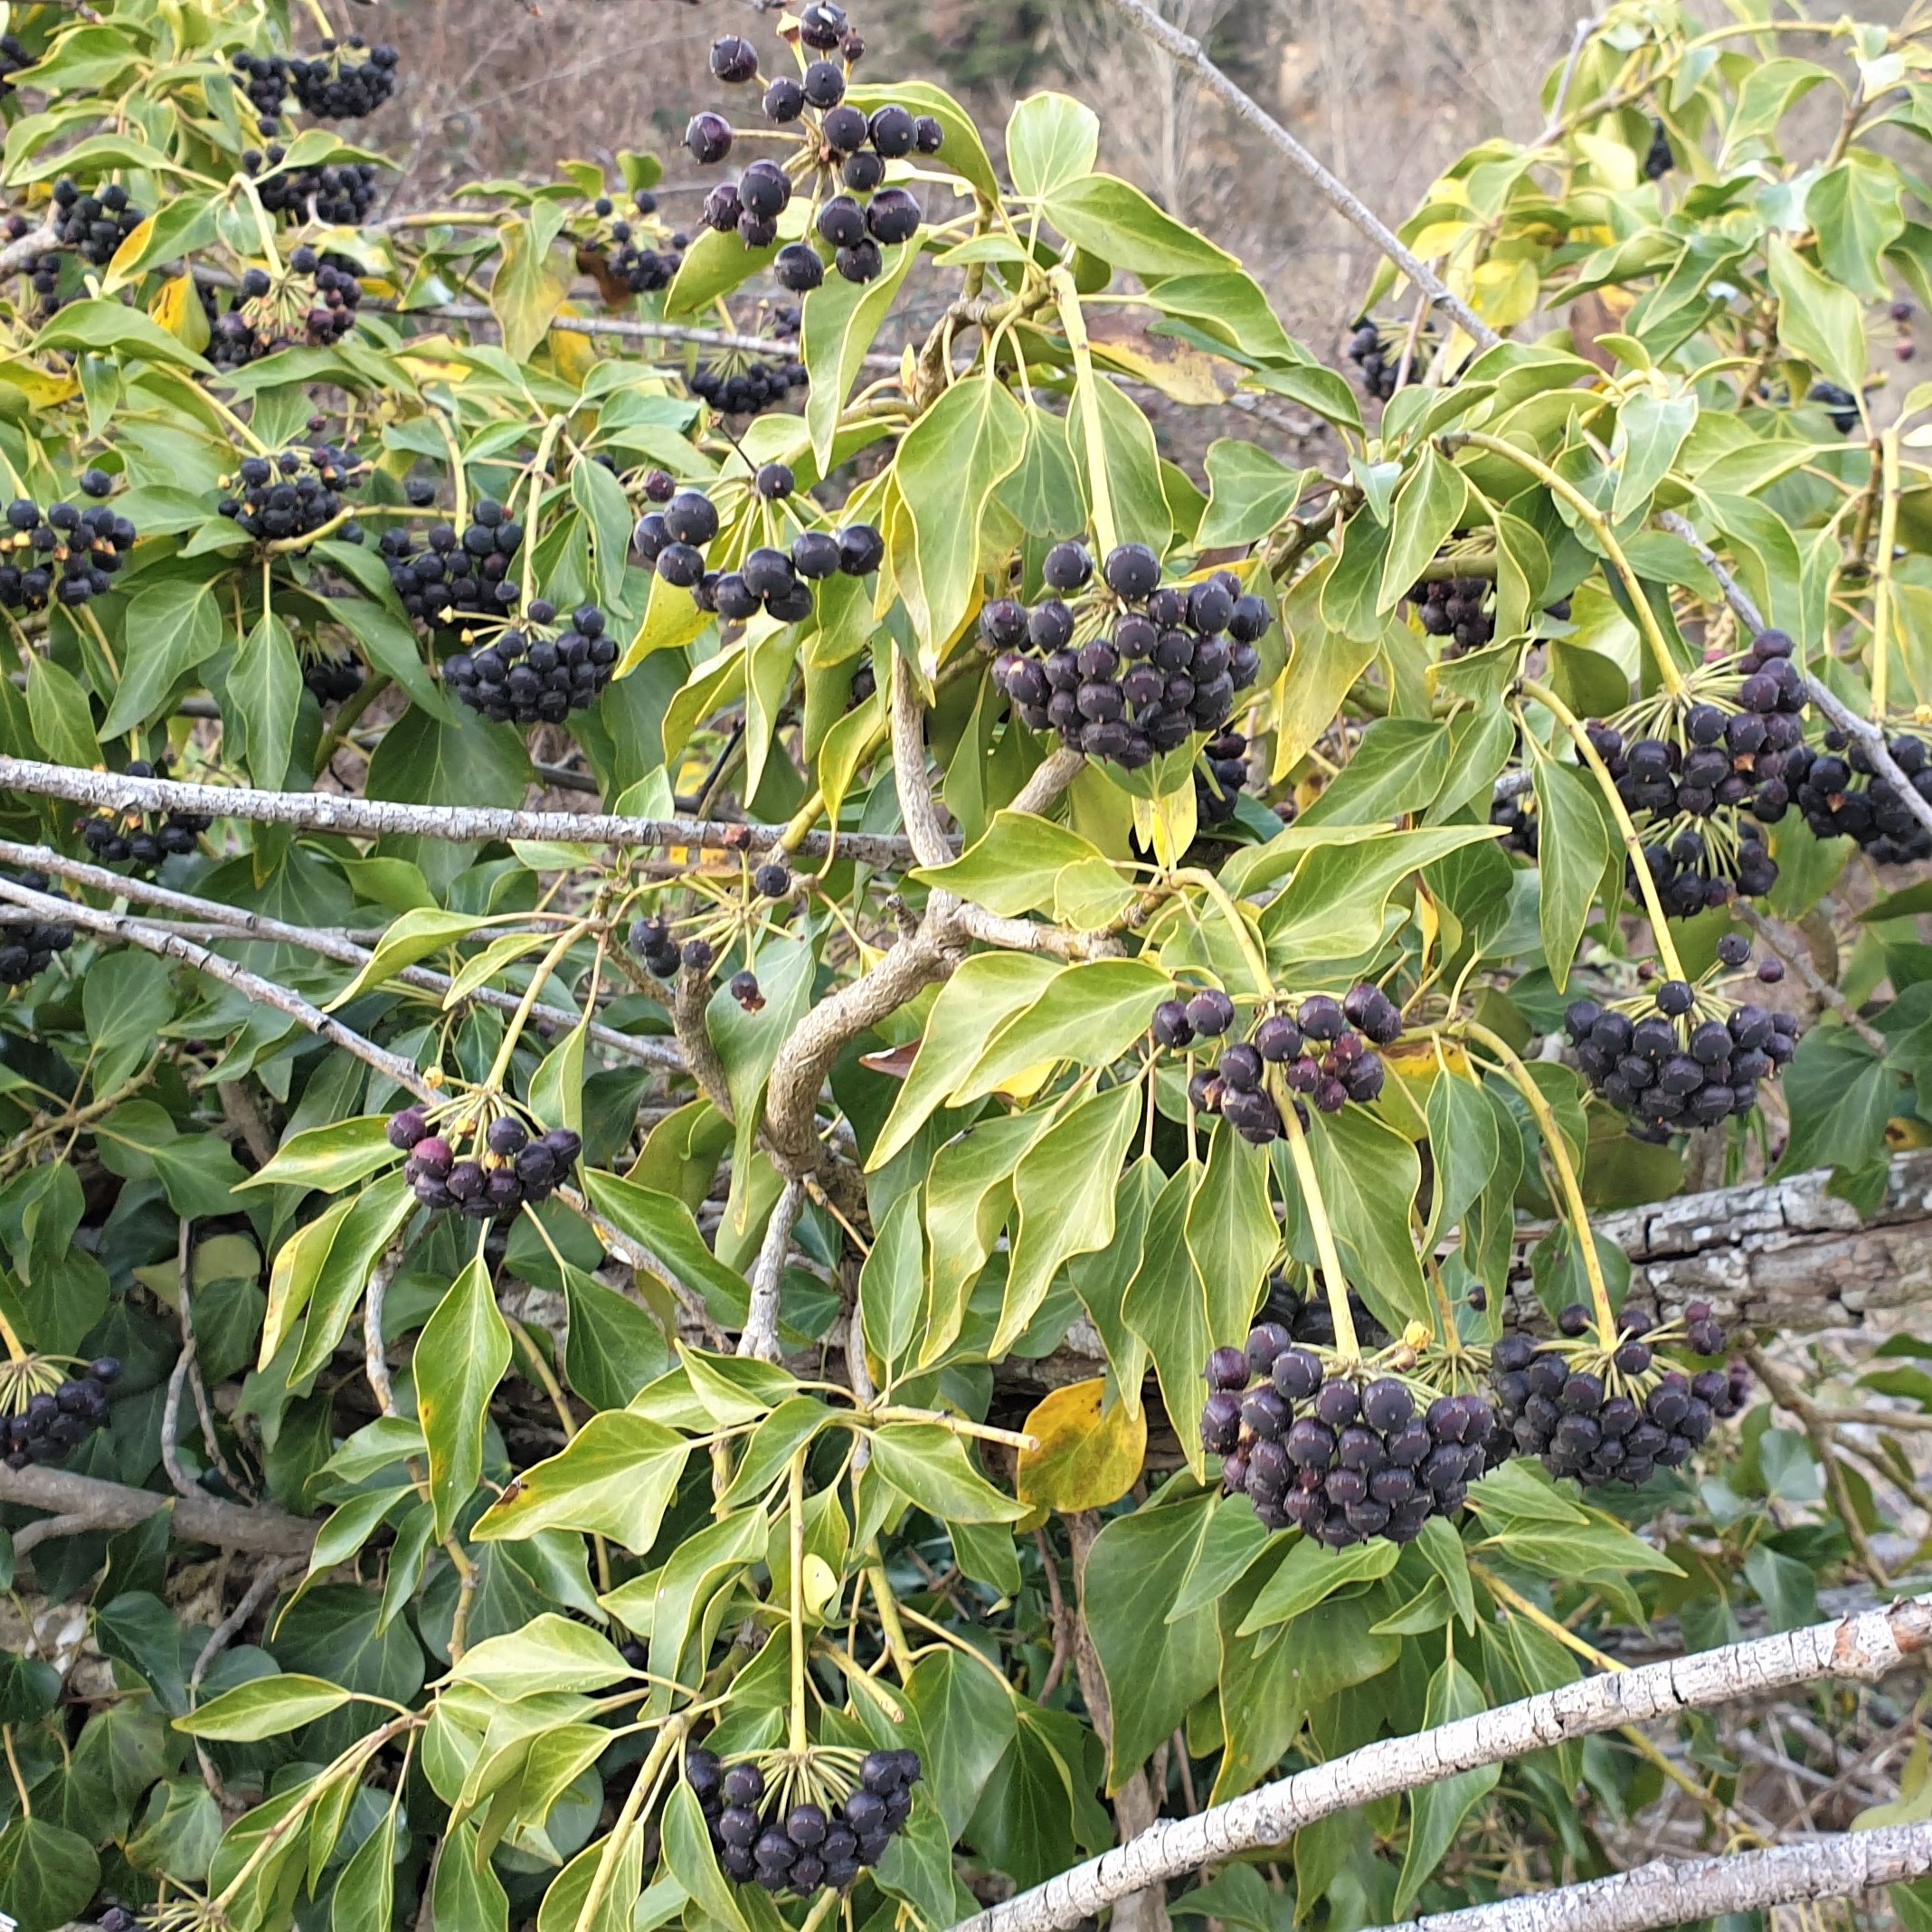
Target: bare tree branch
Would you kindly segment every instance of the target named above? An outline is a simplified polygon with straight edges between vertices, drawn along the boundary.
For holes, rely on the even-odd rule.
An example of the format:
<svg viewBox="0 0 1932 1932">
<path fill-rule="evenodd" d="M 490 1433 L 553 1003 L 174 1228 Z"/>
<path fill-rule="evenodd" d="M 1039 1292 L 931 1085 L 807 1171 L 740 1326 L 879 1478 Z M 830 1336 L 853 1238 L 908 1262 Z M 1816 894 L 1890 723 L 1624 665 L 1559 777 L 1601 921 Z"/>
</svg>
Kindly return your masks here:
<svg viewBox="0 0 1932 1932">
<path fill-rule="evenodd" d="M 790 1179 L 774 1203 L 751 1278 L 751 1295 L 746 1321 L 735 1352 L 773 1362 L 780 1360 L 779 1331 L 780 1291 L 791 1238 L 805 1202 L 806 1191 L 802 1180 Z"/>
<path fill-rule="evenodd" d="M 1875 1681 L 1932 1646 L 1932 1596 L 1795 1632 L 1582 1681 L 1413 1736 L 1375 1742 L 1187 1818 L 1160 1820 L 1133 1840 L 961 1922 L 954 1932 L 1044 1932 L 1068 1926 L 1148 1887 L 1259 1847 L 1280 1844 L 1319 1819 L 1376 1799 L 1428 1785 L 1463 1771 L 1519 1757 L 1563 1740 L 1823 1680 Z M 1699 1914 L 1681 1912 L 1643 1925 L 1673 1923 Z"/>
<path fill-rule="evenodd" d="M 68 857 L 52 848 L 0 839 L 0 861 L 50 874 L 98 891 L 185 914 L 209 925 L 232 927 L 236 939 L 286 945 L 360 970 L 374 956 L 371 950 L 337 932 L 297 925 Z M 672 1040 L 628 1034 L 593 1020 L 589 1030 L 590 1040 L 620 1056 L 674 1072 L 684 1070 L 684 1058 Z M 441 997 L 451 984 L 450 976 L 423 966 L 409 966 L 394 975 L 402 984 Z M 582 1017 L 566 1009 L 540 1002 L 530 1009 L 529 1019 L 546 1031 L 576 1028 Z M 473 990 L 465 998 L 510 1014 L 522 1009 L 520 996 L 500 989 L 485 987 Z"/>
<path fill-rule="evenodd" d="M 1203 83 L 1279 152 L 1344 217 L 1483 348 L 1494 346 L 1502 338 L 1444 284 L 1361 200 L 1208 58 L 1199 42 L 1169 24 L 1144 0 L 1108 0 L 1108 4 L 1139 32 L 1178 63 L 1191 70 Z"/>
<path fill-rule="evenodd" d="M 68 923 L 174 959 L 234 988 L 257 1002 L 281 1012 L 301 1027 L 361 1059 L 397 1084 L 428 1101 L 440 1097 L 413 1064 L 374 1044 L 289 989 L 241 968 L 180 935 L 128 916 L 106 913 L 65 899 L 38 893 L 0 877 L 0 898 L 29 907 L 43 920 Z"/>
<path fill-rule="evenodd" d="M 715 850 L 764 847 L 781 836 L 785 828 L 681 818 L 649 819 L 607 814 L 553 813 L 498 808 L 428 806 L 321 793 L 297 793 L 195 784 L 0 757 L 0 791 L 16 791 L 111 810 L 173 811 L 328 830 L 354 837 L 401 834 L 451 842 L 541 840 L 633 848 L 683 847 Z M 913 857 L 910 841 L 899 835 L 850 832 L 837 835 L 837 855 L 879 868 L 904 865 Z M 808 831 L 791 848 L 802 857 L 831 857 L 834 834 Z"/>
<path fill-rule="evenodd" d="M 89 1528 L 111 1531 L 134 1528 L 162 1509 L 174 1509 L 173 1528 L 177 1538 L 264 1555 L 308 1556 L 317 1527 L 267 1506 L 244 1506 L 202 1495 L 178 1498 L 37 1465 L 16 1471 L 0 1464 L 0 1502 L 54 1512 L 60 1520 L 83 1519 Z"/>
<path fill-rule="evenodd" d="M 1769 1849 L 1703 1860 L 1661 1860 L 1602 1879 L 1383 1927 L 1380 1932 L 1647 1932 L 1795 1901 L 1852 1897 L 1932 1872 L 1932 1823 L 1807 1838 Z"/>
</svg>

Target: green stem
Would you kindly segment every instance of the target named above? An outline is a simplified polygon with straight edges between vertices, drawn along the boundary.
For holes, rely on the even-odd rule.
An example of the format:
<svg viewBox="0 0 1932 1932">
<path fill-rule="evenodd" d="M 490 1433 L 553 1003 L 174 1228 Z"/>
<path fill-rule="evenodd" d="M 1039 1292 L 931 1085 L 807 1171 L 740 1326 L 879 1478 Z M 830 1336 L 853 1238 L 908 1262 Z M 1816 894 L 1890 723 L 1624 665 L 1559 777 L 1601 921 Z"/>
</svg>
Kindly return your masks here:
<svg viewBox="0 0 1932 1932">
<path fill-rule="evenodd" d="M 1874 564 L 1875 588 L 1872 624 L 1873 651 L 1870 715 L 1882 727 L 1888 708 L 1890 641 L 1893 607 L 1893 566 L 1899 505 L 1899 432 L 1896 424 L 1880 434 L 1880 446 L 1882 481 L 1879 539 Z"/>
<path fill-rule="evenodd" d="M 1539 458 L 1501 439 L 1474 431 L 1457 431 L 1444 440 L 1450 444 L 1479 449 L 1514 462 L 1564 501 L 1590 529 L 1624 587 L 1664 687 L 1676 698 L 1681 697 L 1685 687 L 1684 676 L 1672 657 L 1638 579 L 1613 530 L 1608 517 L 1577 488 Z"/>
<path fill-rule="evenodd" d="M 564 416 L 553 416 L 545 425 L 532 466 L 525 523 L 523 566 L 521 575 L 523 603 L 526 607 L 535 596 L 538 517 L 546 473 L 557 438 L 564 424 Z"/>
<path fill-rule="evenodd" d="M 499 1091 L 519 1039 L 549 978 L 570 949 L 591 930 L 590 921 L 579 921 L 564 929 L 533 974 L 531 981 L 510 1022 L 506 1036 L 483 1085 L 490 1091 Z"/>
<path fill-rule="evenodd" d="M 1337 1354 L 1345 1364 L 1359 1360 L 1360 1347 L 1349 1302 L 1348 1285 L 1338 1246 L 1293 1094 L 1277 1083 L 1274 1095 L 1298 1181 L 1312 1227 L 1323 1280 L 1324 1291 L 1335 1332 Z"/>
<path fill-rule="evenodd" d="M 800 1757 L 809 1748 L 805 1701 L 806 1661 L 803 1607 L 804 1520 L 804 1448 L 792 1456 L 789 1473 L 791 1678 L 790 1749 Z"/>
<path fill-rule="evenodd" d="M 1580 760 L 1589 768 L 1618 827 L 1650 922 L 1657 948 L 1672 978 L 1681 980 L 1686 978 L 1641 840 L 1611 773 L 1580 721 L 1554 692 L 1536 680 L 1523 679 L 1520 687 L 1524 694 L 1550 711 L 1574 741 Z"/>
<path fill-rule="evenodd" d="M 1063 266 L 1051 270 L 1048 279 L 1075 367 L 1076 384 L 1083 400 L 1083 421 L 1096 546 L 1103 557 L 1115 546 L 1116 536 L 1096 379 L 1079 298 L 1071 272 Z"/>
<path fill-rule="evenodd" d="M 1607 1350 L 1615 1346 L 1618 1329 L 1577 1172 L 1549 1103 L 1519 1056 L 1501 1037 L 1473 1020 L 1463 1023 L 1465 1035 L 1500 1060 L 1531 1113 L 1548 1150 L 1589 1286 L 1600 1345 Z"/>
</svg>

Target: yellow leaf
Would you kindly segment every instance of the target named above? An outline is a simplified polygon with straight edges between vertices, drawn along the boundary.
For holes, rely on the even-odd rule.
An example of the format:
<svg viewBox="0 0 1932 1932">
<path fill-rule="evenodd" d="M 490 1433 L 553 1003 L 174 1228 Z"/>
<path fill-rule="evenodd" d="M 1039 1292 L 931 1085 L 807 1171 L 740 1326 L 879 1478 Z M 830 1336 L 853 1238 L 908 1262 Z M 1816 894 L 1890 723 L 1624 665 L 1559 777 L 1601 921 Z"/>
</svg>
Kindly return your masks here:
<svg viewBox="0 0 1932 1932">
<path fill-rule="evenodd" d="M 671 585 L 654 574 L 640 627 L 627 649 L 613 675 L 619 678 L 630 674 L 645 658 L 663 649 L 681 649 L 702 634 L 713 620 L 697 607 L 689 592 Z"/>
<path fill-rule="evenodd" d="M 1478 313 L 1495 328 L 1505 329 L 1526 320 L 1536 308 L 1540 286 L 1534 263 L 1528 260 L 1504 261 L 1492 259 L 1478 265 L 1472 277 L 1472 301 Z"/>
<path fill-rule="evenodd" d="M 599 359 L 594 337 L 554 328 L 548 338 L 548 350 L 557 374 L 564 381 L 580 390 Z M 575 304 L 565 302 L 558 310 L 559 317 L 574 317 L 582 313 Z"/>
<path fill-rule="evenodd" d="M 1019 1072 L 992 1090 L 995 1094 L 1021 1103 L 1037 1094 L 1052 1075 L 1060 1063 L 1057 1059 L 1048 1059 Z"/>
<path fill-rule="evenodd" d="M 1094 333 L 1091 345 L 1094 363 L 1145 383 L 1170 399 L 1187 405 L 1210 407 L 1225 403 L 1233 386 L 1228 365 L 1184 343 L 1137 334 L 1112 336 Z"/>
<path fill-rule="evenodd" d="M 197 355 L 206 347 L 210 338 L 209 324 L 192 275 L 185 273 L 167 281 L 156 295 L 149 309 L 151 318 Z"/>
<path fill-rule="evenodd" d="M 1122 1402 L 1107 1406 L 1105 1378 L 1094 1378 L 1054 1390 L 1028 1416 L 1025 1430 L 1040 1444 L 1037 1449 L 1018 1454 L 1015 1489 L 1020 1501 L 1068 1511 L 1099 1509 L 1124 1495 L 1141 1473 L 1146 1447 L 1147 1425 L 1144 1412 L 1131 1414 Z"/>
</svg>

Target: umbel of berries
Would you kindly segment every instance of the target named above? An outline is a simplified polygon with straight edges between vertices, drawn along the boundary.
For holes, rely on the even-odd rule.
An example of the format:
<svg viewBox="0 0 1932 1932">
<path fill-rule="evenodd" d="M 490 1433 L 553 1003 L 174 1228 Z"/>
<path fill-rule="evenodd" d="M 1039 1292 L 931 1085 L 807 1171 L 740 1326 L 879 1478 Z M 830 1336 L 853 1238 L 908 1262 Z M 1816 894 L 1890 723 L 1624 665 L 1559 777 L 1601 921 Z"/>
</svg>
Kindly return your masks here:
<svg viewBox="0 0 1932 1932">
<path fill-rule="evenodd" d="M 1263 1146 L 1283 1134 L 1279 1096 L 1289 1095 L 1305 1123 L 1309 1105 L 1323 1113 L 1337 1113 L 1350 1101 L 1366 1103 L 1378 1097 L 1385 1081 L 1384 1063 L 1373 1048 L 1392 1043 L 1403 1030 L 1402 1012 L 1378 986 L 1362 981 L 1340 999 L 1321 992 L 1259 1019 L 1246 1039 L 1222 1043 L 1236 1020 L 1233 1002 L 1217 989 L 1204 990 L 1186 1001 L 1166 1000 L 1154 1012 L 1151 1031 L 1160 1047 L 1219 1051 L 1214 1065 L 1198 1067 L 1190 1079 L 1189 1098 L 1198 1111 L 1219 1114 L 1244 1139 Z"/>
<path fill-rule="evenodd" d="M 1540 1342 L 1520 1330 L 1502 1336 L 1492 1353 L 1492 1377 L 1501 1421 L 1519 1453 L 1540 1457 L 1552 1474 L 1572 1477 L 1588 1488 L 1618 1482 L 1639 1487 L 1659 1469 L 1681 1467 L 1707 1439 L 1715 1422 L 1739 1415 L 1748 1400 L 1750 1377 L 1739 1361 L 1727 1367 L 1673 1360 L 1670 1351 L 1678 1343 L 1693 1358 L 1719 1358 L 1728 1344 L 1707 1302 L 1688 1306 L 1681 1323 L 1662 1324 L 1629 1308 L 1605 1336 L 1589 1310 L 1578 1303 L 1564 1310 L 1558 1320 L 1558 1336 Z"/>
<path fill-rule="evenodd" d="M 74 941 L 74 927 L 63 923 L 41 920 L 17 908 L 18 919 L 0 926 L 0 985 L 14 986 L 27 983 L 47 969 L 55 954 L 70 948 Z M 52 890 L 46 874 L 34 871 L 8 872 L 3 875 L 28 891 L 47 895 Z"/>
<path fill-rule="evenodd" d="M 1369 395 L 1386 403 L 1394 397 L 1402 362 L 1404 339 L 1386 336 L 1373 321 L 1365 318 L 1358 324 L 1350 338 L 1348 355 L 1361 371 L 1364 388 Z M 1412 355 L 1406 379 L 1411 383 L 1420 380 L 1422 355 Z"/>
<path fill-rule="evenodd" d="M 1643 839 L 1646 863 L 1667 915 L 1684 918 L 1726 903 L 1735 894 L 1760 897 L 1775 886 L 1778 870 L 1765 844 L 1761 825 L 1783 819 L 1808 758 L 1803 743 L 1804 680 L 1792 658 L 1793 641 L 1783 632 L 1766 630 L 1731 664 L 1709 667 L 1691 678 L 1682 704 L 1665 696 L 1636 708 L 1617 724 L 1590 724 L 1588 733 Z"/>
<path fill-rule="evenodd" d="M 1402 1544 L 1415 1539 L 1432 1515 L 1453 1515 L 1463 1506 L 1468 1483 L 1484 1473 L 1492 1418 L 1489 1402 L 1478 1393 L 1435 1394 L 1399 1374 L 1296 1344 L 1286 1325 L 1268 1321 L 1251 1331 L 1245 1349 L 1219 1348 L 1208 1358 L 1208 1391 L 1200 1423 L 1203 1448 L 1222 1457 L 1223 1492 L 1248 1494 L 1262 1523 L 1270 1530 L 1294 1528 L 1333 1548 L 1382 1536 Z"/>
<path fill-rule="evenodd" d="M 5 533 L 0 533 L 0 603 L 17 610 L 37 611 L 52 602 L 75 609 L 107 592 L 137 536 L 135 526 L 104 502 L 57 502 L 44 507 L 27 498 L 16 498 L 6 507 Z M 104 472 L 90 469 L 80 479 L 84 494 L 104 496 L 112 484 Z"/>
<path fill-rule="evenodd" d="M 911 241 L 921 224 L 922 210 L 907 188 L 885 184 L 888 162 L 939 152 L 944 135 L 939 121 L 889 102 L 867 113 L 846 99 L 851 71 L 865 45 L 835 0 L 811 0 L 798 14 L 797 39 L 800 72 L 763 80 L 755 47 L 736 34 L 715 42 L 710 63 L 715 78 L 733 88 L 762 85 L 760 107 L 767 121 L 797 130 L 797 145 L 787 162 L 763 155 L 744 168 L 735 182 L 721 182 L 706 196 L 702 218 L 715 232 L 738 234 L 749 247 L 769 247 L 778 240 L 779 222 L 799 187 L 806 187 L 816 213 L 814 230 L 841 276 L 856 284 L 871 281 L 884 270 L 883 247 Z M 821 285 L 825 260 L 810 242 L 797 241 L 780 251 L 772 269 L 781 285 L 800 295 Z M 722 163 L 733 149 L 736 133 L 724 116 L 708 110 L 691 118 L 685 145 L 701 165 Z"/>
<path fill-rule="evenodd" d="M 1046 596 L 1030 609 L 1011 599 L 995 599 L 980 614 L 980 641 L 994 652 L 994 682 L 1028 729 L 1056 732 L 1066 746 L 1133 771 L 1178 748 L 1197 733 L 1219 734 L 1232 713 L 1236 694 L 1254 681 L 1260 668 L 1259 641 L 1273 622 L 1267 605 L 1226 571 L 1189 584 L 1162 585 L 1160 559 L 1143 544 L 1122 544 L 1110 551 L 1097 574 L 1085 545 L 1070 540 L 1048 551 L 1042 572 Z"/>
<path fill-rule="evenodd" d="M 437 1130 L 424 1108 L 416 1105 L 393 1115 L 387 1125 L 390 1143 L 409 1155 L 402 1170 L 420 1204 L 433 1212 L 452 1209 L 473 1220 L 504 1219 L 515 1216 L 525 1204 L 538 1205 L 567 1180 L 582 1150 L 581 1137 L 568 1128 L 554 1128 L 535 1135 L 513 1114 L 499 1114 L 476 1137 L 471 1152 L 460 1158 L 450 1134 Z"/>
<path fill-rule="evenodd" d="M 762 613 L 783 623 L 809 619 L 816 607 L 812 585 L 840 573 L 862 578 L 876 572 L 885 558 L 885 541 L 874 526 L 856 522 L 832 532 L 803 526 L 803 518 L 788 512 L 799 528 L 787 549 L 770 544 L 752 547 L 734 570 L 721 571 L 710 566 L 705 549 L 718 536 L 721 526 L 717 507 L 703 491 L 683 488 L 640 518 L 633 536 L 633 552 L 666 582 L 690 592 L 699 607 L 738 623 Z M 760 468 L 753 487 L 765 507 L 785 503 L 792 495 L 795 478 L 788 467 L 774 462 Z"/>
<path fill-rule="evenodd" d="M 1654 1141 L 1747 1114 L 1757 1103 L 1759 1085 L 1792 1059 L 1800 1032 L 1795 1017 L 1753 1001 L 1731 1002 L 1716 971 L 1697 983 L 1665 978 L 1646 994 L 1605 1004 L 1585 997 L 1571 1003 L 1565 1014 L 1565 1026 L 1581 1070 L 1600 1096 L 1632 1117 L 1638 1137 Z M 1748 960 L 1748 943 L 1734 933 L 1719 941 L 1719 967 L 1740 969 Z M 1767 985 L 1783 978 L 1780 962 L 1768 960 L 1757 975 Z"/>
<path fill-rule="evenodd" d="M 32 1355 L 0 1361 L 0 1451 L 7 1466 L 15 1470 L 60 1460 L 109 1419 L 108 1388 L 119 1378 L 121 1364 L 113 1356 L 85 1362 L 68 1357 Z"/>
<path fill-rule="evenodd" d="M 81 820 L 78 829 L 91 858 L 103 865 L 131 864 L 136 869 L 152 872 L 169 857 L 193 853 L 200 837 L 213 821 L 206 815 L 173 810 L 159 815 L 135 811 L 90 815 Z M 135 778 L 166 778 L 166 761 L 131 760 L 125 768 L 126 776 Z"/>
<path fill-rule="evenodd" d="M 1494 639 L 1493 584 L 1488 579 L 1476 577 L 1416 583 L 1408 593 L 1425 634 L 1450 640 L 1450 656 L 1482 649 Z"/>
<path fill-rule="evenodd" d="M 564 622 L 549 601 L 535 599 L 517 625 L 505 627 L 487 642 L 454 654 L 443 666 L 443 678 L 462 701 L 493 721 L 523 724 L 562 722 L 572 712 L 593 705 L 610 681 L 619 655 L 616 640 L 608 634 L 603 611 L 589 603 L 577 607 Z"/>
<path fill-rule="evenodd" d="M 588 217 L 573 231 L 578 268 L 595 276 L 607 300 L 626 291 L 634 296 L 667 289 L 681 265 L 687 237 L 668 232 L 657 218 L 658 199 L 649 188 L 638 188 L 631 196 L 631 213 L 621 213 L 609 195 L 599 195 L 592 202 Z"/>
<path fill-rule="evenodd" d="M 242 459 L 233 476 L 222 480 L 233 493 L 219 499 L 218 511 L 259 542 L 268 542 L 308 536 L 336 521 L 346 507 L 343 492 L 361 483 L 367 468 L 336 446 L 320 442 L 269 455 L 251 455 Z M 362 527 L 352 522 L 339 526 L 338 533 L 345 541 L 361 542 Z"/>
<path fill-rule="evenodd" d="M 1785 761 L 1793 801 L 1815 836 L 1851 838 L 1875 864 L 1909 864 L 1932 856 L 1932 836 L 1914 814 L 1893 781 L 1878 773 L 1868 746 L 1835 728 L 1826 731 L 1822 751 L 1798 746 Z M 1915 734 L 1899 734 L 1888 740 L 1889 754 L 1920 800 L 1932 803 L 1932 746 Z"/>
<path fill-rule="evenodd" d="M 865 1754 L 825 1747 L 774 1755 L 771 1777 L 758 1761 L 747 1757 L 727 1765 L 708 1749 L 694 1746 L 687 1749 L 684 1774 L 704 1814 L 719 1864 L 727 1878 L 738 1883 L 754 1883 L 772 1893 L 805 1898 L 823 1887 L 844 1892 L 855 1883 L 862 1869 L 876 1865 L 910 1815 L 913 1788 L 922 1776 L 921 1759 L 910 1749 L 876 1750 Z"/>
<path fill-rule="evenodd" d="M 471 507 L 469 523 L 459 532 L 448 522 L 433 525 L 420 545 L 408 531 L 397 527 L 384 532 L 377 546 L 406 612 L 438 629 L 457 629 L 467 616 L 503 616 L 516 607 L 522 592 L 509 572 L 525 541 L 525 529 L 497 500 L 483 497 Z"/>
</svg>

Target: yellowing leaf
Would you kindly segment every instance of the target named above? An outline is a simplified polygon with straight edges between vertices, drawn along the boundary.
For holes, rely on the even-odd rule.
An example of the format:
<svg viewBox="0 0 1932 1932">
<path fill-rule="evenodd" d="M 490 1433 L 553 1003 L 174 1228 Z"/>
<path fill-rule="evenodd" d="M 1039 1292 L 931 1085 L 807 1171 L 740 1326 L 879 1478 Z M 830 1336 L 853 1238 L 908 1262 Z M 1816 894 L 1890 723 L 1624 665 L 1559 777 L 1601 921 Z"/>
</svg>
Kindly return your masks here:
<svg viewBox="0 0 1932 1932">
<path fill-rule="evenodd" d="M 211 336 L 208 322 L 192 276 L 185 273 L 169 280 L 157 293 L 149 309 L 152 319 L 196 355 L 205 348 Z"/>
<path fill-rule="evenodd" d="M 1105 1378 L 1093 1378 L 1054 1390 L 1033 1409 L 1024 1426 L 1040 1444 L 1037 1450 L 1019 1452 L 1015 1485 L 1020 1501 L 1068 1511 L 1100 1509 L 1124 1495 L 1141 1472 L 1146 1448 L 1147 1426 L 1144 1410 L 1132 1414 L 1121 1401 L 1107 1405 Z"/>
</svg>

